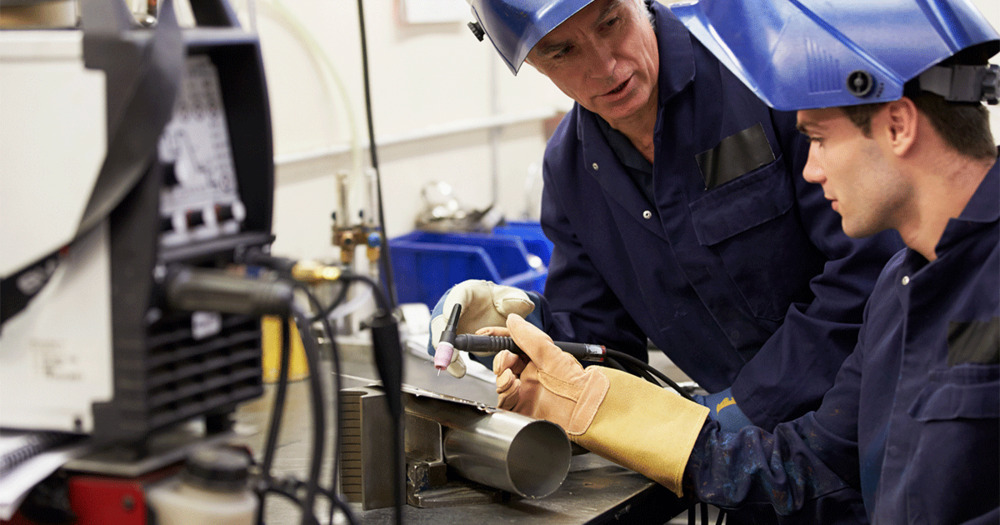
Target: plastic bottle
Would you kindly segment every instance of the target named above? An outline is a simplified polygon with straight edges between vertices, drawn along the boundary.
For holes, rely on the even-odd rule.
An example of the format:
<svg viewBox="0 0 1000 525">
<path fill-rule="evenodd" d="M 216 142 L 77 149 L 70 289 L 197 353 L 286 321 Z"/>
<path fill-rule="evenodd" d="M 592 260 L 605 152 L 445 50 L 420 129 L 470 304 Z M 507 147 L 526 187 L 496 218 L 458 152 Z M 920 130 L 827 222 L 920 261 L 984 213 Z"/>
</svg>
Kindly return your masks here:
<svg viewBox="0 0 1000 525">
<path fill-rule="evenodd" d="M 196 450 L 188 458 L 180 475 L 174 479 L 152 488 L 147 494 L 147 499 L 155 514 L 157 525 L 253 525 L 258 504 L 257 497 L 247 486 L 249 459 L 246 455 L 231 449 L 216 447 Z"/>
</svg>

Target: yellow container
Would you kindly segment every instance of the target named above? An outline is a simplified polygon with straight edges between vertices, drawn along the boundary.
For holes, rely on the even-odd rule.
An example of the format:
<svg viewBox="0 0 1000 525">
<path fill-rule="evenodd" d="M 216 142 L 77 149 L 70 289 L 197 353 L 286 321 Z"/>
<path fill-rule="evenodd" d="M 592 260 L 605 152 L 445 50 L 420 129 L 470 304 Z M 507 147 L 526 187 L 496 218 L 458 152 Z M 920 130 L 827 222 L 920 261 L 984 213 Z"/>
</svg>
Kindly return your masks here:
<svg viewBox="0 0 1000 525">
<path fill-rule="evenodd" d="M 281 318 L 274 316 L 264 316 L 262 320 L 262 346 L 263 350 L 262 363 L 262 378 L 265 383 L 273 383 L 278 381 L 280 373 L 280 366 L 282 331 Z M 289 321 L 291 352 L 289 362 L 289 381 L 297 381 L 308 377 L 309 372 L 301 337 L 293 321 Z"/>
</svg>

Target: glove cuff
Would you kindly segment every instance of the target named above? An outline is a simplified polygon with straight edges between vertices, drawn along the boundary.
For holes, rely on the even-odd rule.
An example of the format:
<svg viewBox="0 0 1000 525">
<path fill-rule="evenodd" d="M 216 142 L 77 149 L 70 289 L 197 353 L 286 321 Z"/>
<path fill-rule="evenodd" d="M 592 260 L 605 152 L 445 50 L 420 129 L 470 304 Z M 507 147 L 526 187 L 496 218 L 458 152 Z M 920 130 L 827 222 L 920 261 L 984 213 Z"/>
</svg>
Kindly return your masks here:
<svg viewBox="0 0 1000 525">
<path fill-rule="evenodd" d="M 571 440 L 599 455 L 646 476 L 663 485 L 676 494 L 682 497 L 682 481 L 687 462 L 702 427 L 708 415 L 708 409 L 637 377 L 617 370 L 589 368 L 593 374 L 606 376 L 609 386 L 589 425 L 578 435 L 569 433 Z"/>
</svg>

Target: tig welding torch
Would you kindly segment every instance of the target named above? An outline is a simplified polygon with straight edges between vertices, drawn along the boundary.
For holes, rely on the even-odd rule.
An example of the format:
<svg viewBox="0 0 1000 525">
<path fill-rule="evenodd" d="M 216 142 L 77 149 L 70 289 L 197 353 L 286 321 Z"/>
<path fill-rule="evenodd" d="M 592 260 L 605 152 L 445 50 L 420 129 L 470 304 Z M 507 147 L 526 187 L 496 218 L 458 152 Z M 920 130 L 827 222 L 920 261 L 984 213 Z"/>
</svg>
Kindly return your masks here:
<svg viewBox="0 0 1000 525">
<path fill-rule="evenodd" d="M 435 348 L 435 367 L 439 370 L 447 368 L 455 350 L 463 350 L 479 356 L 492 356 L 503 350 L 507 350 L 518 355 L 526 355 L 516 344 L 511 337 L 503 336 L 460 334 L 456 333 L 459 318 L 461 314 L 462 304 L 456 304 L 451 313 L 447 324 L 442 333 L 441 340 Z M 581 361 L 602 363 L 606 360 L 607 350 L 604 346 L 572 342 L 554 341 L 556 346 Z"/>
<path fill-rule="evenodd" d="M 514 343 L 513 337 L 463 334 L 456 334 L 462 307 L 461 304 L 455 304 L 439 342 L 435 348 L 434 363 L 439 372 L 448 367 L 455 350 L 463 350 L 479 356 L 492 356 L 504 350 L 523 356 L 527 355 Z M 607 348 L 601 345 L 559 341 L 552 341 L 556 346 L 581 362 L 603 363 L 624 370 L 622 364 L 632 370 L 626 370 L 645 378 L 654 384 L 658 384 L 653 376 L 672 388 L 687 399 L 692 400 L 691 395 L 674 381 L 658 370 L 628 354 Z"/>
</svg>

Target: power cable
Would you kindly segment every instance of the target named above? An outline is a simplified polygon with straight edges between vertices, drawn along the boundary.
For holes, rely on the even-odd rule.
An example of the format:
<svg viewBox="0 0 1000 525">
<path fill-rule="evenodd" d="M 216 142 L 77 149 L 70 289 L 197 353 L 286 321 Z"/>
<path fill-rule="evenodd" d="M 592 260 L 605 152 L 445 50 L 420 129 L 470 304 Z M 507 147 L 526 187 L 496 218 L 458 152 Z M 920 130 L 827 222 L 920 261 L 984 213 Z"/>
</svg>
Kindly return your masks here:
<svg viewBox="0 0 1000 525">
<path fill-rule="evenodd" d="M 290 318 L 286 315 L 280 317 L 281 327 L 281 351 L 279 359 L 279 372 L 269 426 L 264 449 L 263 463 L 261 468 L 262 482 L 265 488 L 270 481 L 270 474 L 273 463 L 284 408 L 287 389 L 290 355 Z M 257 511 L 257 524 L 262 525 L 264 521 L 264 511 L 265 505 L 264 488 L 257 492 L 260 502 Z"/>
<path fill-rule="evenodd" d="M 380 260 L 381 272 L 384 278 L 389 304 L 388 312 L 394 310 L 398 303 L 387 240 L 386 225 L 384 217 L 381 178 L 373 122 L 367 50 L 367 46 L 363 0 L 357 0 L 359 19 L 363 76 L 363 82 L 369 144 L 369 149 L 372 167 L 375 172 L 378 208 L 378 221 L 380 225 L 380 232 L 384 241 L 380 253 Z"/>
</svg>

